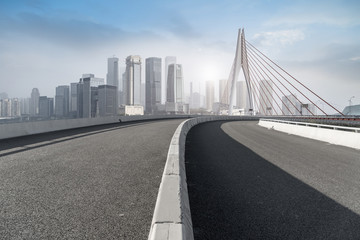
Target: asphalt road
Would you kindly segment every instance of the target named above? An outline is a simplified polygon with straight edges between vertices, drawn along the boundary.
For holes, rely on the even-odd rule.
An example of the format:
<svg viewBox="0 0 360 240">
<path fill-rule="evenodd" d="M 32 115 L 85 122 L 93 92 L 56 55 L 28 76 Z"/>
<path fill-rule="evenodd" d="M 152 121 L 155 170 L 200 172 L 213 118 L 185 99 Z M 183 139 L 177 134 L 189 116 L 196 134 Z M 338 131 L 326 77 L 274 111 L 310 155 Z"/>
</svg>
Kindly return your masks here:
<svg viewBox="0 0 360 240">
<path fill-rule="evenodd" d="M 148 235 L 158 191 L 170 141 L 175 129 L 184 120 L 166 120 L 164 121 L 125 123 L 63 131 L 0 141 L 0 239 L 146 239 Z"/>
<path fill-rule="evenodd" d="M 190 205 L 194 230 L 195 239 L 356 239 L 360 239 L 360 151 L 354 149 L 332 145 L 322 142 L 270 130 L 257 126 L 255 122 L 212 122 L 196 126 L 188 133 L 185 156 Z"/>
</svg>

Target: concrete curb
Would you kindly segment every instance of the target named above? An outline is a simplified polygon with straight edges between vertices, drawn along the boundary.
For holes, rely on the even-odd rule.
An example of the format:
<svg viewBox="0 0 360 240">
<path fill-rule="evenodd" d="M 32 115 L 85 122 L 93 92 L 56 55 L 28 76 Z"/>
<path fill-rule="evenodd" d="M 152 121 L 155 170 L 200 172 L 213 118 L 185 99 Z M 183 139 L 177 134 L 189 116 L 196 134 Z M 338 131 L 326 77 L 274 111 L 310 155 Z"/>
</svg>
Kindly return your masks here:
<svg viewBox="0 0 360 240">
<path fill-rule="evenodd" d="M 259 119 L 259 126 L 283 132 L 300 136 L 321 141 L 327 142 L 332 144 L 344 146 L 357 149 L 360 149 L 360 128 L 348 127 L 332 125 L 317 124 L 304 122 L 287 121 L 271 119 Z"/>
<path fill-rule="evenodd" d="M 192 127 L 198 124 L 211 121 L 216 121 L 225 120 L 229 121 L 248 120 L 257 120 L 260 118 L 254 117 L 226 116 L 213 116 L 209 117 L 200 117 L 187 120 L 181 123 L 176 130 L 172 138 L 169 148 L 167 159 L 159 189 L 148 240 L 186 240 L 194 240 L 190 208 L 187 187 L 185 165 L 185 143 L 187 134 Z"/>
</svg>

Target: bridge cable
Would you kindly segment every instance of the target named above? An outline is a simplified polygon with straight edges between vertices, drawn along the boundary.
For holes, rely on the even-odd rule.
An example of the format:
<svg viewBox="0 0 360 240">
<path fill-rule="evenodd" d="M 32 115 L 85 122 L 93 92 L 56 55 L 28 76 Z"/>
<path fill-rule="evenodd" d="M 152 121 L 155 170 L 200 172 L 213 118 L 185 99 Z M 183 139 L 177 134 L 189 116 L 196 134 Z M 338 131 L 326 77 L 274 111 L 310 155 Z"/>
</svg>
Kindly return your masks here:
<svg viewBox="0 0 360 240">
<path fill-rule="evenodd" d="M 264 98 L 260 93 L 259 87 L 257 86 L 255 81 L 253 81 L 253 85 L 256 87 L 252 89 L 256 90 L 255 91 L 255 93 L 258 99 L 259 99 L 260 105 L 264 114 L 267 115 L 267 113 L 266 108 L 267 110 L 266 102 Z M 252 71 L 250 66 L 249 68 L 249 75 L 252 76 L 253 76 Z M 265 103 L 265 109 L 263 105 L 263 104 L 260 103 L 263 103 L 261 102 Z M 264 101 L 261 101 L 260 96 L 263 100 Z M 260 107 L 259 110 L 260 112 Z M 269 102 L 269 99 L 268 100 Z"/>
<path fill-rule="evenodd" d="M 299 113 L 301 112 L 281 89 L 269 76 L 263 68 L 255 61 L 254 60 L 254 64 L 256 69 L 264 79 L 266 79 L 262 73 L 260 72 L 262 71 L 270 80 L 279 90 L 284 96 L 284 97 L 288 99 L 288 100 Z M 274 76 L 277 81 L 292 95 L 301 103 L 302 102 L 295 97 L 291 92 L 279 79 Z M 251 57 L 253 56 L 251 52 L 249 51 Z M 262 70 L 260 71 L 258 68 L 258 67 Z M 292 113 L 289 109 L 289 107 L 288 110 Z M 269 71 L 268 68 L 267 70 Z M 286 107 L 286 104 L 285 105 Z"/>
<path fill-rule="evenodd" d="M 282 111 L 276 100 L 274 99 L 270 91 L 266 85 L 267 84 L 263 84 L 265 87 L 267 91 L 271 97 L 273 101 L 277 104 L 278 108 Z M 257 82 L 259 86 L 260 89 L 261 78 L 260 81 L 258 77 L 257 79 L 254 74 L 253 70 L 250 66 L 250 71 L 253 76 L 254 76 L 254 80 L 255 78 Z M 266 93 L 265 95 L 267 99 L 270 103 L 272 108 L 275 111 L 276 115 L 279 115 L 275 108 L 274 107 L 272 103 Z M 271 88 L 273 87 L 269 84 L 269 85 Z M 258 88 L 258 90 L 260 94 L 260 90 Z"/>
<path fill-rule="evenodd" d="M 296 97 L 284 84 L 284 83 L 279 80 L 263 63 L 253 54 L 252 50 L 249 51 L 249 52 L 257 61 L 259 63 L 277 80 L 296 100 L 300 102 L 300 104 L 304 105 L 301 100 Z M 297 108 L 294 104 L 288 97 L 288 96 L 281 91 L 284 95 L 294 107 L 299 113 L 301 113 L 300 109 Z M 260 68 L 267 76 L 269 78 L 272 80 L 268 75 L 264 69 L 259 65 L 257 64 Z M 313 113 L 308 109 L 309 112 L 313 115 L 315 114 Z M 302 94 L 300 91 L 299 92 Z"/>
<path fill-rule="evenodd" d="M 294 96 L 297 101 L 299 101 L 302 106 L 305 106 L 305 104 L 304 104 L 287 88 L 283 84 L 261 61 L 257 58 L 258 55 L 259 58 L 269 66 L 279 75 L 288 83 L 297 91 L 312 103 L 316 106 L 318 106 L 315 104 L 306 96 L 298 89 L 293 85 L 282 75 L 260 56 L 250 47 L 249 47 L 251 55 L 252 54 L 256 54 L 257 56 L 256 56 L 254 55 L 255 58 L 260 62 L 263 67 L 267 69 L 271 74 L 272 75 L 288 90 L 290 94 Z M 305 108 L 314 116 L 315 114 L 307 107 Z M 325 115 L 326 115 L 326 113 L 320 109 Z M 297 109 L 299 112 L 303 112 L 301 111 L 300 111 Z M 290 99 L 289 101 L 291 102 Z"/>
<path fill-rule="evenodd" d="M 314 95 L 324 102 L 329 106 L 335 110 L 335 111 L 339 113 L 343 116 L 345 115 L 333 106 L 318 95 L 302 83 L 299 81 L 286 71 L 277 64 L 270 59 L 259 50 L 250 43 L 249 42 L 245 40 L 248 44 L 256 50 L 263 56 L 273 64 L 283 71 L 284 72 L 298 83 Z M 308 100 L 322 112 L 327 116 L 327 114 L 318 106 L 305 96 Z M 270 64 L 266 62 L 269 66 L 270 66 Z M 276 69 L 275 71 L 277 72 Z M 286 80 L 284 77 L 283 78 Z M 293 86 L 292 83 L 291 85 Z M 301 93 L 300 90 L 299 92 Z"/>
<path fill-rule="evenodd" d="M 292 115 L 293 115 L 289 108 L 288 107 L 283 101 L 276 91 L 274 89 L 272 85 L 270 83 L 269 85 L 271 89 L 277 96 L 283 104 L 288 110 Z M 253 65 L 252 64 L 253 60 L 251 59 L 251 55 L 250 58 L 251 62 L 252 60 L 251 65 L 252 69 L 251 70 L 254 76 L 254 72 L 256 74 L 256 78 L 259 82 L 261 79 L 257 72 L 253 69 Z M 285 115 L 282 109 L 279 105 L 277 101 L 276 101 L 274 97 L 273 99 L 274 101 L 278 107 L 281 111 L 283 115 Z M 270 90 L 267 91 L 270 93 Z M 278 87 L 277 84 L 276 86 Z"/>
</svg>

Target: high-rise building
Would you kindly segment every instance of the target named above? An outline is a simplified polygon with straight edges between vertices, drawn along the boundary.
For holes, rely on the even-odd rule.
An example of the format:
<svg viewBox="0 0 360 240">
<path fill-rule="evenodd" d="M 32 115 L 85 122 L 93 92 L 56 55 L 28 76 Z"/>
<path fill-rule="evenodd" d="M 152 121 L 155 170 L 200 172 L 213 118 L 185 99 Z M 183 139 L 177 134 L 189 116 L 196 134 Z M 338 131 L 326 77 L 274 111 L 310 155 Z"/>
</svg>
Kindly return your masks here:
<svg viewBox="0 0 360 240">
<path fill-rule="evenodd" d="M 117 94 L 117 90 L 116 86 L 108 85 L 100 85 L 98 88 L 98 101 L 99 115 L 102 116 L 112 116 L 117 115 L 117 108 L 118 110 L 117 104 L 117 100 L 116 96 Z"/>
<path fill-rule="evenodd" d="M 177 61 L 175 56 L 166 56 L 165 59 L 165 67 L 164 65 L 165 73 L 164 78 L 162 82 L 162 99 L 162 103 L 165 103 L 167 98 L 167 82 L 168 72 L 168 68 L 170 64 L 176 64 L 176 60 Z"/>
<path fill-rule="evenodd" d="M 212 81 L 206 81 L 206 109 L 212 111 L 214 100 L 214 82 Z"/>
<path fill-rule="evenodd" d="M 20 101 L 20 109 L 21 115 L 29 115 L 30 113 L 30 98 L 21 98 Z"/>
<path fill-rule="evenodd" d="M 247 85 L 245 81 L 239 81 L 235 84 L 237 84 L 236 89 L 236 103 L 237 107 L 244 110 L 244 112 L 248 112 L 249 108 L 249 97 L 247 89 Z"/>
<path fill-rule="evenodd" d="M 119 105 L 125 105 L 127 100 L 127 80 L 126 69 L 124 73 L 123 71 L 122 78 L 122 97 L 120 101 Z"/>
<path fill-rule="evenodd" d="M 76 115 L 80 118 L 87 118 L 94 117 L 97 115 L 98 111 L 98 105 L 97 107 L 98 99 L 98 86 L 100 85 L 104 85 L 104 79 L 95 77 L 94 74 L 83 74 L 82 78 L 81 78 L 77 87 L 77 95 L 78 99 L 77 110 L 78 114 Z"/>
<path fill-rule="evenodd" d="M 2 99 L 1 102 L 2 103 L 1 106 L 1 116 L 4 117 L 10 117 L 12 113 L 11 106 L 12 108 L 11 100 L 7 98 L 6 99 Z"/>
<path fill-rule="evenodd" d="M 184 93 L 184 85 L 183 74 L 182 65 L 180 64 L 170 64 L 168 69 L 167 84 L 167 102 L 180 103 L 184 103 L 185 98 Z"/>
<path fill-rule="evenodd" d="M 19 117 L 21 116 L 20 107 L 20 100 L 18 98 L 14 98 L 12 99 L 11 100 L 11 116 L 14 117 Z"/>
<path fill-rule="evenodd" d="M 302 104 L 301 107 L 301 115 L 317 115 L 317 110 L 314 104 L 306 103 L 308 104 Z"/>
<path fill-rule="evenodd" d="M 230 87 L 232 87 L 227 84 L 228 79 L 221 79 L 223 80 L 219 80 L 219 101 L 221 104 L 225 104 L 229 105 L 230 97 Z"/>
<path fill-rule="evenodd" d="M 188 108 L 184 107 L 185 102 L 184 85 L 184 81 L 183 76 L 182 65 L 178 64 L 170 64 L 168 69 L 167 84 L 167 100 L 165 106 L 165 112 L 176 114 L 181 113 L 179 114 L 184 113 L 183 110 Z"/>
<path fill-rule="evenodd" d="M 75 118 L 77 116 L 78 96 L 78 87 L 79 83 L 71 83 L 70 86 L 70 98 L 69 115 L 70 117 Z"/>
<path fill-rule="evenodd" d="M 39 99 L 39 116 L 45 118 L 49 118 L 53 115 L 54 107 L 54 103 L 53 98 L 49 98 L 46 96 L 40 96 Z"/>
<path fill-rule="evenodd" d="M 296 95 L 288 95 L 282 97 L 282 111 L 284 115 L 300 115 L 301 107 L 301 103 L 296 99 Z"/>
<path fill-rule="evenodd" d="M 261 80 L 259 84 L 259 100 L 260 106 L 259 112 L 264 115 L 272 115 L 273 113 L 272 105 L 273 103 L 273 99 L 272 82 L 268 80 Z"/>
<path fill-rule="evenodd" d="M 126 90 L 125 88 L 126 94 L 126 100 L 125 104 L 128 105 L 141 105 L 141 60 L 140 56 L 135 55 L 131 55 L 126 58 Z"/>
<path fill-rule="evenodd" d="M 116 86 L 118 89 L 119 87 L 119 70 L 118 63 L 119 59 L 115 57 L 111 57 L 113 58 L 108 58 L 107 73 L 107 80 L 106 84 L 109 85 Z"/>
<path fill-rule="evenodd" d="M 199 109 L 201 106 L 201 97 L 200 93 L 196 92 L 193 92 L 192 97 L 192 104 L 191 108 L 194 109 Z"/>
<path fill-rule="evenodd" d="M 162 103 L 161 102 L 161 58 L 151 57 L 153 58 L 147 58 L 146 61 L 146 67 L 145 72 L 146 70 L 145 78 L 146 82 L 145 89 L 146 89 L 145 94 L 146 101 L 145 106 L 145 112 L 154 114 L 157 110 L 157 105 Z"/>
<path fill-rule="evenodd" d="M 30 108 L 30 115 L 33 116 L 37 115 L 39 112 L 39 100 L 40 94 L 38 89 L 37 88 L 33 88 L 31 93 Z"/>
<path fill-rule="evenodd" d="M 118 63 L 119 59 L 115 57 L 111 57 L 113 58 L 108 58 L 108 62 L 107 79 L 107 83 L 105 84 L 109 85 L 116 86 L 117 91 L 116 98 L 117 104 L 120 104 L 119 95 L 120 86 L 119 85 L 119 67 Z"/>
<path fill-rule="evenodd" d="M 55 116 L 58 117 L 62 118 L 63 117 L 67 117 L 69 114 L 69 86 L 63 85 L 64 86 L 60 86 L 56 87 L 55 104 Z"/>
</svg>

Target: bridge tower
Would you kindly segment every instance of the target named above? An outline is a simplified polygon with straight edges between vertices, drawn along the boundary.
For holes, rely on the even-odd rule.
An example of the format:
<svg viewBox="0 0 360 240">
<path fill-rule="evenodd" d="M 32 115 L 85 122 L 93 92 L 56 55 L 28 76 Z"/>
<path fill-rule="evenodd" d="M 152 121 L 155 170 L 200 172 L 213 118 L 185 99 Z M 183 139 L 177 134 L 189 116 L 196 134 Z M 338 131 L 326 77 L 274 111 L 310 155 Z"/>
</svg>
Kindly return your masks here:
<svg viewBox="0 0 360 240">
<path fill-rule="evenodd" d="M 241 69 L 243 69 L 244 77 L 245 77 L 248 94 L 250 109 L 253 109 L 252 98 L 252 94 L 250 82 L 249 67 L 248 63 L 246 46 L 245 41 L 245 37 L 244 30 L 243 28 L 238 30 L 238 34 L 237 45 L 236 53 L 233 65 L 235 66 L 235 68 L 232 74 L 230 75 L 231 79 L 230 78 L 231 84 L 230 100 L 229 109 L 229 115 L 232 115 L 232 113 L 234 102 L 234 97 L 236 89 L 236 82 Z"/>
<path fill-rule="evenodd" d="M 253 108 L 253 102 L 252 91 L 250 82 L 249 67 L 245 39 L 244 28 L 238 30 L 238 34 L 236 50 L 235 56 L 227 83 L 227 85 L 231 83 L 230 91 L 229 112 L 228 110 L 229 115 L 232 115 L 233 107 L 234 103 L 234 99 L 236 88 L 236 83 L 242 68 L 246 83 L 250 108 L 251 112 Z M 222 102 L 228 102 L 224 99 L 227 94 L 223 93 L 221 97 Z M 225 90 L 229 89 L 227 86 Z"/>
</svg>

